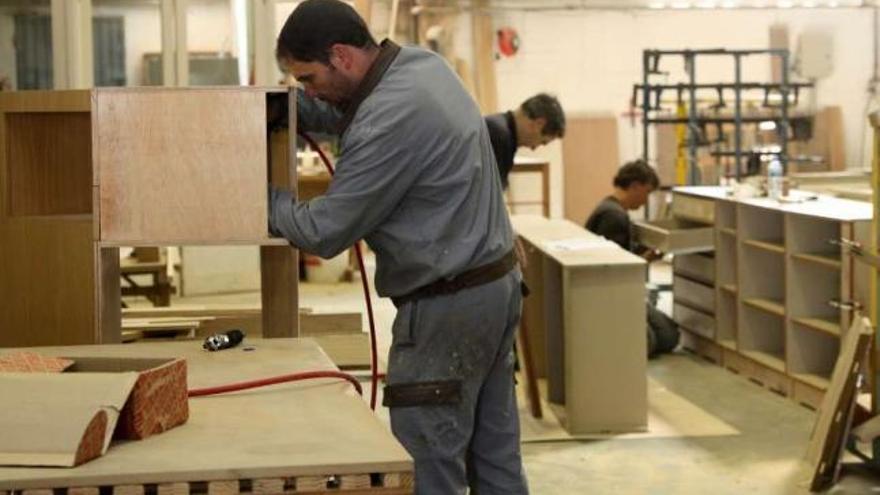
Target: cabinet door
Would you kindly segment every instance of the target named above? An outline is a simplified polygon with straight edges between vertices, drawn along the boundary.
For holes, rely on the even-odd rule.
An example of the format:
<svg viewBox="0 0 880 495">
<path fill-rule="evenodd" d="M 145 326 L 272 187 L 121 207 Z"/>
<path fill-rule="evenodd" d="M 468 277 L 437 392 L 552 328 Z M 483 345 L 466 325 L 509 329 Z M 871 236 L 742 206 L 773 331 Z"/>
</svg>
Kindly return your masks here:
<svg viewBox="0 0 880 495">
<path fill-rule="evenodd" d="M 268 238 L 267 219 L 267 165 L 266 96 L 264 91 L 238 88 L 187 89 L 175 88 L 153 89 L 96 89 L 93 102 L 94 181 L 98 191 L 99 239 L 106 244 L 199 244 L 262 243 Z"/>
</svg>

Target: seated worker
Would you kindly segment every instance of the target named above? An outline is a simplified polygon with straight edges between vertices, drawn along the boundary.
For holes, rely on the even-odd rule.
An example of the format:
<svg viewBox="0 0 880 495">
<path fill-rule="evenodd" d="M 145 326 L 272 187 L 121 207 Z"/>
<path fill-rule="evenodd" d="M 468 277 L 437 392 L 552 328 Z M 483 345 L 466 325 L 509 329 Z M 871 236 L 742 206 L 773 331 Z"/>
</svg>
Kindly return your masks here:
<svg viewBox="0 0 880 495">
<path fill-rule="evenodd" d="M 547 144 L 557 138 L 563 137 L 565 129 L 565 116 L 559 101 L 554 97 L 545 93 L 540 93 L 524 101 L 518 109 L 491 115 L 484 117 L 489 133 L 492 146 L 501 177 L 502 185 L 506 189 L 508 185 L 508 176 L 513 166 L 515 153 L 519 147 L 527 147 L 531 150 Z"/>
<path fill-rule="evenodd" d="M 625 249 L 644 258 L 650 262 L 662 256 L 659 252 L 636 243 L 632 235 L 632 227 L 628 212 L 642 207 L 647 201 L 648 197 L 659 185 L 659 179 L 655 171 L 643 160 L 637 160 L 625 164 L 618 171 L 613 180 L 614 192 L 599 203 L 586 222 L 586 229 L 616 243 Z M 647 332 L 649 357 L 672 351 L 678 345 L 679 333 L 677 326 L 673 320 L 650 304 L 647 304 L 648 327 Z"/>
</svg>

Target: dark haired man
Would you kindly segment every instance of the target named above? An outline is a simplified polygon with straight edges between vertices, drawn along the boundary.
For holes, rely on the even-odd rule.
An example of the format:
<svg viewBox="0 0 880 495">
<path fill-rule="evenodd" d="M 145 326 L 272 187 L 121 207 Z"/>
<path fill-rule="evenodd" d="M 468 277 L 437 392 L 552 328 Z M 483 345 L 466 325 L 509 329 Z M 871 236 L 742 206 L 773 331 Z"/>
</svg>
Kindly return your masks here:
<svg viewBox="0 0 880 495">
<path fill-rule="evenodd" d="M 519 147 L 536 148 L 547 144 L 555 139 L 563 137 L 565 132 L 565 116 L 559 101 L 554 97 L 545 93 L 540 93 L 525 100 L 516 110 L 490 115 L 485 117 L 498 167 L 500 172 L 503 186 L 507 187 L 509 174 L 513 166 L 515 153 Z"/>
<path fill-rule="evenodd" d="M 626 249 L 652 262 L 663 254 L 639 244 L 632 239 L 632 228 L 628 212 L 642 207 L 647 201 L 648 195 L 659 187 L 659 179 L 654 169 L 641 159 L 624 164 L 618 171 L 613 180 L 614 191 L 597 206 L 586 222 L 587 229 L 616 243 Z M 676 348 L 680 338 L 676 323 L 670 318 L 651 304 L 647 304 L 647 353 L 650 358 L 660 354 L 670 352 Z"/>
<path fill-rule="evenodd" d="M 649 196 L 659 185 L 659 179 L 655 171 L 641 159 L 624 164 L 618 171 L 613 180 L 614 191 L 598 204 L 588 219 L 585 226 L 587 230 L 613 241 L 625 249 L 630 251 L 651 261 L 658 257 L 659 253 L 639 245 L 632 238 L 632 227 L 628 211 L 637 209 L 646 204 Z"/>
<path fill-rule="evenodd" d="M 270 229 L 304 250 L 330 258 L 364 237 L 376 254 L 376 286 L 380 295 L 392 298 L 398 310 L 393 326 L 384 403 L 390 407 L 392 431 L 414 458 L 417 494 L 465 494 L 469 485 L 475 494 L 524 494 L 528 492 L 520 454 L 518 416 L 514 391 L 512 345 L 521 307 L 521 273 L 515 265 L 512 230 L 503 200 L 488 133 L 476 104 L 442 58 L 424 49 L 397 46 L 388 40 L 377 46 L 366 26 L 351 7 L 337 0 L 305 0 L 294 10 L 280 33 L 276 50 L 280 66 L 305 87 L 296 94 L 299 130 L 339 134 L 341 148 L 335 175 L 325 196 L 298 203 L 289 192 L 271 191 Z"/>
</svg>

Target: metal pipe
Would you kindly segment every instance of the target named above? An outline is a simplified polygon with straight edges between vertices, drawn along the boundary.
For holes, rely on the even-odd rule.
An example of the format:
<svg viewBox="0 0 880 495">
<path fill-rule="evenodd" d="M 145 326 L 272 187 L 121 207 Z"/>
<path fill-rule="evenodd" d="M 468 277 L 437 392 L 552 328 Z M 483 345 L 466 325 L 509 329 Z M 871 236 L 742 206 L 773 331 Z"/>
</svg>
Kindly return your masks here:
<svg viewBox="0 0 880 495">
<path fill-rule="evenodd" d="M 782 96 L 782 113 L 781 118 L 778 123 L 778 129 L 781 149 L 781 153 L 780 157 L 784 176 L 788 173 L 788 118 L 789 96 L 789 54 L 788 50 L 784 50 L 780 55 L 782 64 L 782 85 L 780 89 Z"/>
<path fill-rule="evenodd" d="M 696 84 L 695 61 L 695 56 L 693 52 L 687 52 L 684 56 L 690 85 L 688 114 L 689 120 L 688 124 L 689 158 L 689 174 L 688 185 L 696 185 L 698 181 L 697 150 L 697 143 L 698 139 L 697 132 L 697 119 L 696 96 L 696 91 L 692 86 Z"/>
<path fill-rule="evenodd" d="M 742 91 L 740 86 L 741 80 L 741 54 L 734 55 L 735 73 L 735 126 L 734 130 L 735 162 L 735 176 L 738 182 L 741 177 L 742 149 Z"/>
<path fill-rule="evenodd" d="M 643 134 L 642 138 L 643 148 L 643 159 L 647 164 L 649 160 L 649 129 L 650 91 L 648 86 L 650 66 L 650 52 L 647 50 L 643 50 L 643 77 L 642 100 L 642 104 Z"/>
</svg>

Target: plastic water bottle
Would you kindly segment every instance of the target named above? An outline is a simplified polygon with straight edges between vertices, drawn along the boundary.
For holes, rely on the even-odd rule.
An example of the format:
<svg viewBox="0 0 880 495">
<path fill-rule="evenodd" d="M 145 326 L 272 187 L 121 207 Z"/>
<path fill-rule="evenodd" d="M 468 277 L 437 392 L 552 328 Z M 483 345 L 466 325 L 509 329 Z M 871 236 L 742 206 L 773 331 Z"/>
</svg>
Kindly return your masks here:
<svg viewBox="0 0 880 495">
<path fill-rule="evenodd" d="M 767 168 L 767 188 L 768 198 L 778 201 L 782 195 L 783 185 L 783 170 L 781 162 L 777 159 L 773 159 L 769 164 Z"/>
</svg>

